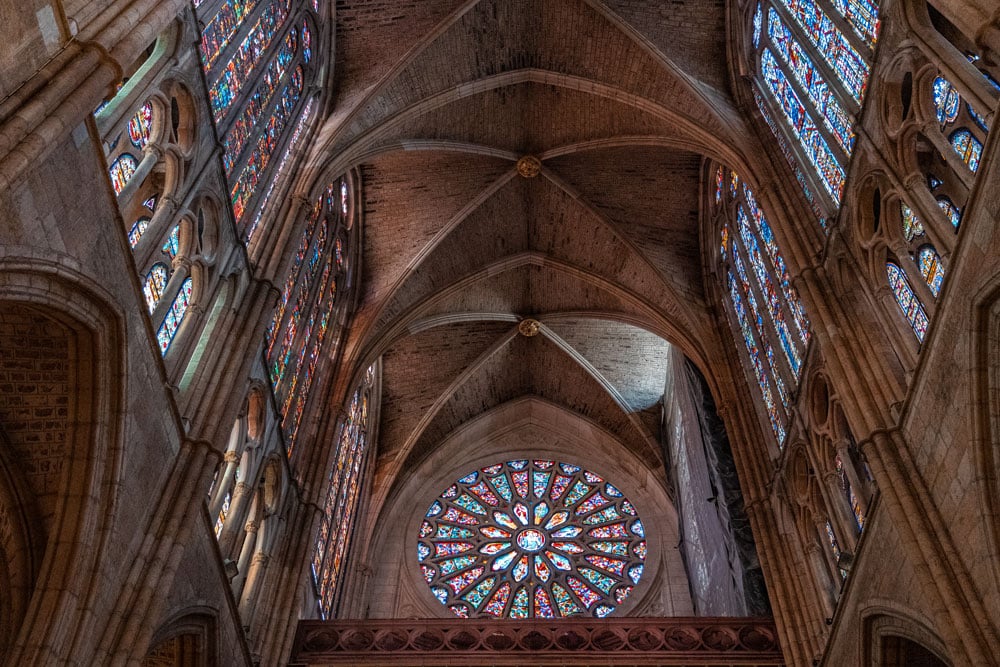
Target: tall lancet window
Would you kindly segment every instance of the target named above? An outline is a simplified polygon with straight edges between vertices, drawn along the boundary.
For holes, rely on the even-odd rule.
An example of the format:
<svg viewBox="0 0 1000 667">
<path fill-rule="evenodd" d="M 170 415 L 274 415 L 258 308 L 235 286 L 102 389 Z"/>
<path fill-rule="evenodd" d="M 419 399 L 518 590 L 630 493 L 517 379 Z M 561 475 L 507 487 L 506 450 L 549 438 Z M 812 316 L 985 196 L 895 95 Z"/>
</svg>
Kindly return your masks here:
<svg viewBox="0 0 1000 667">
<path fill-rule="evenodd" d="M 292 454 L 316 374 L 316 369 L 329 336 L 329 331 L 344 303 L 337 288 L 345 282 L 347 270 L 346 246 L 350 206 L 349 187 L 346 180 L 342 179 L 327 187 L 307 214 L 305 228 L 266 334 L 266 356 L 275 397 L 282 416 L 282 425 L 288 456 Z"/>
<path fill-rule="evenodd" d="M 879 28 L 877 4 L 871 0 L 764 0 L 757 4 L 754 15 L 752 39 L 760 74 L 753 91 L 757 105 L 791 165 L 807 197 L 822 220 L 822 211 L 834 212 L 839 209 L 849 163 L 856 141 L 854 126 L 864 100 Z"/>
<path fill-rule="evenodd" d="M 277 174 L 273 162 L 283 166 L 287 159 L 273 160 L 283 150 L 290 152 L 302 133 L 302 126 L 312 114 L 312 100 L 305 100 L 307 86 L 315 77 L 315 68 L 312 62 L 319 17 L 313 2 L 301 0 L 227 0 L 220 5 L 212 3 L 203 6 L 216 8 L 211 12 L 196 10 L 205 25 L 200 44 L 202 63 L 208 85 L 211 110 L 223 148 L 223 165 L 229 185 L 232 207 L 244 239 L 249 235 L 251 212 L 262 204 L 261 185 L 269 174 Z"/>
<path fill-rule="evenodd" d="M 715 175 L 714 209 L 721 229 L 720 253 L 723 267 L 724 288 L 729 299 L 734 335 L 746 352 L 745 361 L 752 383 L 757 385 L 762 406 L 779 446 L 783 445 L 786 434 L 791 391 L 798 385 L 809 339 L 809 322 L 800 298 L 792 285 L 787 266 L 770 226 L 751 188 L 733 172 L 727 180 L 724 168 L 719 166 Z M 722 188 L 726 180 L 730 186 Z"/>
<path fill-rule="evenodd" d="M 322 502 L 323 514 L 320 529 L 314 547 L 312 571 L 319 611 L 323 618 L 329 618 L 332 612 L 344 569 L 354 525 L 354 521 L 371 443 L 369 439 L 369 423 L 375 380 L 375 366 L 369 368 L 352 398 L 336 444 L 335 458 L 328 477 L 327 492 Z"/>
</svg>

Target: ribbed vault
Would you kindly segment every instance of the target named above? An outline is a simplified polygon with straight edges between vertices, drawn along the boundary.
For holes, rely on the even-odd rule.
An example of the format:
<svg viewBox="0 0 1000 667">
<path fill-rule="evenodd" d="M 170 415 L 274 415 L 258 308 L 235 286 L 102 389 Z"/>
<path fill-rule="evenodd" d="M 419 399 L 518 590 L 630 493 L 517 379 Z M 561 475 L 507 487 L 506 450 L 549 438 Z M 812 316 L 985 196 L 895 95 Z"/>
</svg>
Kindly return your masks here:
<svg viewBox="0 0 1000 667">
<path fill-rule="evenodd" d="M 377 472 L 371 516 L 379 516 L 411 473 L 433 459 L 438 448 L 469 424 L 501 408 L 542 401 L 578 416 L 614 437 L 621 448 L 665 481 L 658 425 L 669 344 L 674 343 L 711 375 L 711 359 L 718 357 L 719 339 L 705 285 L 700 212 L 706 157 L 744 165 L 749 133 L 730 99 L 726 49 L 726 12 L 723 0 L 660 3 L 653 0 L 428 0 L 412 3 L 345 0 L 338 3 L 335 105 L 311 152 L 308 169 L 320 182 L 354 168 L 361 178 L 364 219 L 361 291 L 353 322 L 343 342 L 333 401 L 342 400 L 362 371 L 381 357 L 383 370 Z M 541 161 L 539 174 L 519 174 L 518 160 L 529 155 Z M 522 336 L 517 324 L 528 317 L 541 323 L 537 336 Z"/>
</svg>

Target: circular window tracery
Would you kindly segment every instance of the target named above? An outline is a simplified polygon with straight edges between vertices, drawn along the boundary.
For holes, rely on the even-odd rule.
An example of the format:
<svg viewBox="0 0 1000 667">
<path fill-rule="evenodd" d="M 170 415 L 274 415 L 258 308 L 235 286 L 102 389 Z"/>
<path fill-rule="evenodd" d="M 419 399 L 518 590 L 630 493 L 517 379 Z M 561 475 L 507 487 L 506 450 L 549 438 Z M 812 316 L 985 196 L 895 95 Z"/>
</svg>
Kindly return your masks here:
<svg viewBox="0 0 1000 667">
<path fill-rule="evenodd" d="M 647 549 L 644 527 L 633 505 L 617 488 L 599 476 L 576 465 L 556 461 L 519 459 L 488 466 L 460 478 L 432 503 L 419 530 L 417 554 L 422 574 L 435 597 L 459 617 L 552 618 L 586 615 L 605 618 L 627 599 L 642 576 Z"/>
</svg>

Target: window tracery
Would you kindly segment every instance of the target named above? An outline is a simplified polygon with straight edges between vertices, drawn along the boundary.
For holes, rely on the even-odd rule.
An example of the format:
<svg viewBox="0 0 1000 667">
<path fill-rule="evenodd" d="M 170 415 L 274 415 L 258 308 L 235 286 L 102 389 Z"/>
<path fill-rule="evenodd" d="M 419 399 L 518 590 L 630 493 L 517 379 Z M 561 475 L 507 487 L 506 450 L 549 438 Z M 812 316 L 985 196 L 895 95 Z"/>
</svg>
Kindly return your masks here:
<svg viewBox="0 0 1000 667">
<path fill-rule="evenodd" d="M 192 299 L 193 285 L 192 278 L 187 277 L 181 285 L 171 306 L 157 332 L 157 338 L 162 356 L 166 355 L 188 311 Z"/>
<path fill-rule="evenodd" d="M 257 202 L 260 212 L 277 182 L 278 170 L 283 167 L 309 116 L 303 99 L 307 80 L 313 76 L 309 63 L 312 59 L 313 32 L 310 26 L 319 8 L 301 0 L 230 0 L 215 13 L 203 32 L 201 49 L 203 69 L 210 83 L 209 96 L 214 118 L 223 144 L 223 165 L 230 188 L 230 199 L 237 221 L 242 226 L 257 197 L 260 184 L 268 174 L 274 174 L 266 197 Z M 292 137 L 276 171 L 271 161 L 291 133 Z M 259 213 L 249 231 L 242 227 L 247 242 L 259 223 Z"/>
<path fill-rule="evenodd" d="M 343 241 L 348 223 L 342 205 L 331 195 L 341 191 L 343 180 L 331 184 L 316 200 L 306 219 L 306 226 L 266 335 L 266 356 L 276 401 L 281 408 L 283 429 L 288 455 L 293 451 L 302 418 L 315 376 L 316 369 L 331 324 L 335 319 L 338 304 L 338 281 L 343 280 L 347 269 L 343 251 Z"/>
<path fill-rule="evenodd" d="M 752 376 L 756 382 L 767 418 L 779 446 L 783 444 L 786 434 L 791 395 L 801 375 L 805 351 L 809 341 L 809 321 L 797 292 L 792 285 L 788 269 L 768 221 L 748 184 L 732 173 L 731 183 L 739 183 L 724 196 L 716 185 L 716 213 L 720 221 L 720 256 L 724 265 L 729 304 L 735 317 L 734 329 L 735 337 L 743 341 Z"/>
<path fill-rule="evenodd" d="M 322 504 L 323 516 L 313 551 L 312 574 L 317 596 L 319 612 L 322 618 L 329 618 L 333 610 L 336 594 L 339 588 L 354 526 L 354 521 L 369 453 L 368 431 L 373 388 L 375 383 L 375 367 L 371 366 L 366 372 L 347 409 L 347 415 L 341 426 L 334 460 L 327 482 L 327 490 Z"/>
<path fill-rule="evenodd" d="M 417 542 L 417 559 L 421 572 L 433 595 L 459 617 L 556 618 L 586 615 L 602 618 L 612 614 L 629 596 L 642 577 L 647 549 L 645 528 L 633 505 L 617 488 L 599 476 L 576 465 L 548 460 L 521 459 L 491 465 L 461 477 L 431 504 L 420 527 Z"/>
<path fill-rule="evenodd" d="M 822 209 L 839 210 L 849 161 L 855 146 L 854 122 L 864 101 L 879 25 L 877 4 L 864 0 L 764 0 L 755 7 L 752 22 L 752 41 L 760 71 L 759 84 L 753 91 L 756 103 L 770 129 L 776 137 L 806 196 L 823 221 Z M 817 180 L 832 206 L 820 206 L 807 182 Z M 811 168 L 811 176 L 800 172 L 797 151 Z M 785 144 L 785 136 L 792 140 L 793 148 Z M 846 33 L 840 28 L 842 24 L 851 27 Z M 778 121 L 772 116 L 771 109 L 777 113 Z"/>
</svg>

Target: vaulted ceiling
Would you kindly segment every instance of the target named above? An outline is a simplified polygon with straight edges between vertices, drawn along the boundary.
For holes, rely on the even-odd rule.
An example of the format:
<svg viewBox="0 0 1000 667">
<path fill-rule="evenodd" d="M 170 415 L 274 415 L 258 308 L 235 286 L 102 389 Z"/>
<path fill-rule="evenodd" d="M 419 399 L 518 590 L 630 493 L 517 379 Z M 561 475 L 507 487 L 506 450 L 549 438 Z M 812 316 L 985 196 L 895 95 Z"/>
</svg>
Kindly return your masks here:
<svg viewBox="0 0 1000 667">
<path fill-rule="evenodd" d="M 703 366 L 717 354 L 719 339 L 706 285 L 701 213 L 705 156 L 737 165 L 745 161 L 749 131 L 730 98 L 727 3 L 717 0 L 342 0 L 337 3 L 335 102 L 311 156 L 311 168 L 332 177 L 354 168 L 362 177 L 364 217 L 361 295 L 344 343 L 340 388 L 345 394 L 357 373 L 381 356 L 384 365 L 379 443 L 379 479 L 390 485 L 400 472 L 414 469 L 450 432 L 497 406 L 529 394 L 562 406 L 603 428 L 653 468 L 663 465 L 656 439 L 669 340 Z M 540 159 L 540 174 L 524 176 L 515 166 L 524 155 Z M 540 332 L 531 338 L 517 332 L 523 317 L 541 322 Z"/>
</svg>

